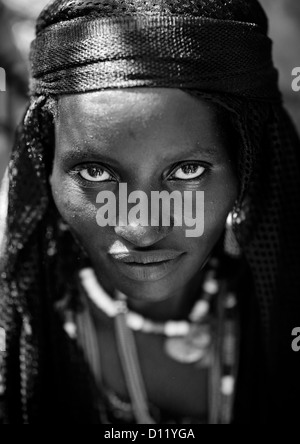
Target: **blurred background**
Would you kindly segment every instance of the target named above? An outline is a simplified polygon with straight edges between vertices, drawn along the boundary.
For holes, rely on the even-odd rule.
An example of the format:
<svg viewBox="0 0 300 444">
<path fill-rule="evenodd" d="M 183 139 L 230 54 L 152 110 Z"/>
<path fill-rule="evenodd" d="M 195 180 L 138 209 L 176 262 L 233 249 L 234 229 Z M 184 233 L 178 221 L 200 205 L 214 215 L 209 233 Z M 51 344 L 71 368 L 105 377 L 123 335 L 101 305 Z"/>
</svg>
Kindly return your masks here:
<svg viewBox="0 0 300 444">
<path fill-rule="evenodd" d="M 34 24 L 37 16 L 49 0 L 0 0 L 0 67 L 5 68 L 7 84 L 5 93 L 0 91 L 0 245 L 3 231 L 7 202 L 6 196 L 7 192 L 7 178 L 5 173 L 9 158 L 15 130 L 23 115 L 27 101 L 28 63 L 28 58 L 30 43 L 34 37 Z M 291 86 L 292 78 L 291 74 L 294 67 L 300 66 L 300 0 L 260 0 L 267 12 L 270 20 L 270 34 L 274 41 L 274 55 L 276 64 L 280 71 L 281 88 L 284 93 L 286 105 L 300 133 L 300 93 L 293 92 Z"/>
</svg>

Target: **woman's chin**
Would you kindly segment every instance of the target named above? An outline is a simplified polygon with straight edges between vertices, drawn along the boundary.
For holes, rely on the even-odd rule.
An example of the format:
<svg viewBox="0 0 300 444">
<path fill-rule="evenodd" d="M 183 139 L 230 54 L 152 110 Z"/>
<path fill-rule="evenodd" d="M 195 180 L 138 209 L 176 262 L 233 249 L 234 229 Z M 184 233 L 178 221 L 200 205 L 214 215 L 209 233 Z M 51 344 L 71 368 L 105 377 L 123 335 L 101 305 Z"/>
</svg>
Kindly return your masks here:
<svg viewBox="0 0 300 444">
<path fill-rule="evenodd" d="M 161 283 L 157 282 L 150 282 L 140 285 L 122 286 L 116 287 L 127 296 L 129 302 L 136 303 L 140 302 L 143 303 L 154 303 L 163 302 L 169 299 L 171 299 L 174 292 L 170 286 L 166 287 L 161 285 Z"/>
</svg>

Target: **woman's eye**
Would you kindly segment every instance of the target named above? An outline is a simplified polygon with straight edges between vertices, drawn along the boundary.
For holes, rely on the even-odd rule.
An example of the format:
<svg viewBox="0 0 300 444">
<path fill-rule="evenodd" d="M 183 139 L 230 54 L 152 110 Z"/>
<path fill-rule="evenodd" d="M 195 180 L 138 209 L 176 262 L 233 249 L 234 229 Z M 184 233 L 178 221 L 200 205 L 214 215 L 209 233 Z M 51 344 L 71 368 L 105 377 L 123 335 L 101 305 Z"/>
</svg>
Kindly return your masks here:
<svg viewBox="0 0 300 444">
<path fill-rule="evenodd" d="M 92 182 L 101 182 L 114 180 L 111 174 L 107 171 L 99 166 L 89 166 L 84 168 L 78 169 L 78 174 L 79 172 L 80 177 L 87 181 Z"/>
<path fill-rule="evenodd" d="M 206 171 L 206 168 L 200 165 L 194 164 L 187 164 L 183 166 L 176 170 L 176 172 L 172 174 L 171 178 L 173 179 L 184 180 L 190 180 L 198 178 Z"/>
</svg>

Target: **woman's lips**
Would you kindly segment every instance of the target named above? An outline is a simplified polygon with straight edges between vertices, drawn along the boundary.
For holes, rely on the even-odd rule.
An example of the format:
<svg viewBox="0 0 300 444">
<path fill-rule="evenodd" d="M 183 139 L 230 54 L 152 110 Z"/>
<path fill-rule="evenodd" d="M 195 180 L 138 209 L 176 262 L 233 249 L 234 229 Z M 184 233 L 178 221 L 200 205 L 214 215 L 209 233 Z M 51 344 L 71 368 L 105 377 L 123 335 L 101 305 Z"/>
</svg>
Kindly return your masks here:
<svg viewBox="0 0 300 444">
<path fill-rule="evenodd" d="M 168 250 L 160 251 L 156 251 L 144 253 L 139 253 L 135 252 L 129 253 L 112 254 L 111 256 L 113 260 L 120 272 L 129 278 L 138 281 L 156 281 L 162 279 L 177 267 L 183 256 L 183 252 Z"/>
</svg>

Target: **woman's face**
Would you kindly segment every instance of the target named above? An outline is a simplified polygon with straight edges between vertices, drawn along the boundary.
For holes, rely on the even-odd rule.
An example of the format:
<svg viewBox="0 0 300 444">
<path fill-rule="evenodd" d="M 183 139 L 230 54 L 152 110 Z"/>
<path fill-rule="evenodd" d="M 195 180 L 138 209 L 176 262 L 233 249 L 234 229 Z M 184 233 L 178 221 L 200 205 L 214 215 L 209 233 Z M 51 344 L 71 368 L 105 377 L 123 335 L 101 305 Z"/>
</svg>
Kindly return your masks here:
<svg viewBox="0 0 300 444">
<path fill-rule="evenodd" d="M 162 301 L 187 288 L 204 265 L 223 232 L 228 214 L 232 209 L 238 193 L 238 186 L 234 162 L 230 155 L 232 141 L 222 122 L 219 111 L 212 103 L 196 98 L 178 89 L 135 89 L 112 90 L 64 96 L 60 97 L 56 129 L 56 142 L 54 163 L 51 181 L 54 199 L 59 211 L 87 252 L 101 280 L 108 286 L 120 290 L 133 300 Z M 195 211 L 200 194 L 195 192 L 204 192 L 204 234 L 198 237 L 187 237 L 187 219 L 180 225 L 175 223 L 179 209 L 171 205 L 169 226 L 163 226 L 161 211 L 155 227 L 151 225 L 151 196 L 152 191 L 172 193 L 177 190 L 177 195 L 184 197 L 187 190 Z M 119 183 L 126 184 L 128 197 L 134 191 L 142 191 L 149 201 L 149 223 L 146 227 L 129 219 L 127 226 L 121 221 L 119 206 Z M 105 191 L 117 201 L 115 226 L 99 227 L 100 196 Z M 128 202 L 128 212 L 138 204 Z M 202 216 L 194 211 L 193 216 Z"/>
</svg>

